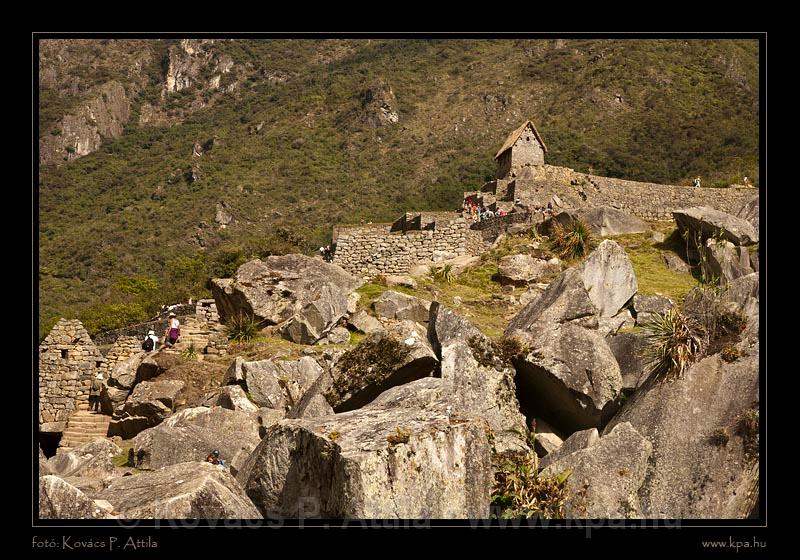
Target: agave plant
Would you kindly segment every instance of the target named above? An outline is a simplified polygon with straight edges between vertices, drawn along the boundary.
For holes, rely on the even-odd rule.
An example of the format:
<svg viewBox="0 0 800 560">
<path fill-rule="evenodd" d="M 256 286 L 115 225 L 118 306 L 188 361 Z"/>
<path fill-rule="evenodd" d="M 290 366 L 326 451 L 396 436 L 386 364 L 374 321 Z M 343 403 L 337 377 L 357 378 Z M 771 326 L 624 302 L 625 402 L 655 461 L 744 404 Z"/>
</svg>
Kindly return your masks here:
<svg viewBox="0 0 800 560">
<path fill-rule="evenodd" d="M 431 267 L 430 272 L 434 279 L 442 281 L 447 283 L 451 283 L 454 279 L 453 268 L 451 264 L 446 264 L 440 267 Z"/>
<path fill-rule="evenodd" d="M 551 232 L 550 241 L 552 250 L 558 254 L 561 258 L 568 259 L 575 259 L 583 257 L 589 252 L 592 239 L 590 230 L 584 223 L 579 220 L 573 220 L 566 226 L 554 220 Z"/>
<path fill-rule="evenodd" d="M 227 324 L 228 330 L 228 337 L 231 341 L 238 342 L 246 342 L 252 340 L 257 334 L 259 329 L 259 325 L 254 316 L 244 313 L 240 313 L 231 317 Z"/>
<path fill-rule="evenodd" d="M 673 379 L 682 377 L 686 369 L 702 353 L 704 336 L 702 328 L 698 322 L 686 315 L 675 307 L 662 314 L 656 314 L 654 318 L 643 326 L 648 338 L 648 347 L 646 353 L 650 373 L 661 379 Z"/>
</svg>

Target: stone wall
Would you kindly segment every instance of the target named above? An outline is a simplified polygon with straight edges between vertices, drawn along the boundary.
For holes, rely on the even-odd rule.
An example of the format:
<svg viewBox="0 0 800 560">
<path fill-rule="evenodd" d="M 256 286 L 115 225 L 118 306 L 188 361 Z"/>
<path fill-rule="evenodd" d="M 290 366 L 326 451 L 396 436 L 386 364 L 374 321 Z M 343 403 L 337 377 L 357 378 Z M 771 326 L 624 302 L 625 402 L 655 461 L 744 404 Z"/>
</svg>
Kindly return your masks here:
<svg viewBox="0 0 800 560">
<path fill-rule="evenodd" d="M 364 226 L 338 227 L 333 234 L 336 245 L 333 262 L 354 275 L 365 277 L 370 277 L 380 274 L 405 274 L 411 267 L 426 261 L 431 262 L 447 254 L 458 255 L 479 255 L 485 248 L 480 231 L 470 230 L 469 223 L 462 217 L 449 213 L 447 219 L 437 219 L 432 229 L 400 231 L 391 231 L 391 224 L 375 224 Z"/>
<path fill-rule="evenodd" d="M 143 352 L 141 346 L 144 339 L 144 335 L 140 338 L 129 336 L 119 336 L 109 349 L 105 352 L 105 360 L 99 370 L 103 375 L 105 380 L 108 379 L 116 364 L 127 359 L 136 354 Z"/>
<path fill-rule="evenodd" d="M 503 216 L 496 216 L 483 221 L 474 223 L 470 226 L 472 230 L 479 232 L 484 242 L 488 244 L 493 242 L 500 235 L 506 232 L 510 225 L 520 223 L 532 223 L 532 214 L 527 212 L 514 212 Z"/>
<path fill-rule="evenodd" d="M 39 346 L 39 429 L 43 432 L 59 432 L 63 431 L 70 416 L 81 404 L 88 408 L 88 393 L 92 378 L 103 365 L 104 359 L 80 321 L 61 319 L 53 328 Z"/>
</svg>

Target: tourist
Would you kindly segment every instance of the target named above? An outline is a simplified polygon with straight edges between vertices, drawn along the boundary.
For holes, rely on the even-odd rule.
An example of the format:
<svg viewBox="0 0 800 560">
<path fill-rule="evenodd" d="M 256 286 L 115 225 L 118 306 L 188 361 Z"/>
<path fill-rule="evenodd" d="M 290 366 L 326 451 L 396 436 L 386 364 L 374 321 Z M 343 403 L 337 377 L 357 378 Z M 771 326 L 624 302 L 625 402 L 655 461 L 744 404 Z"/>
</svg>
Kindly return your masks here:
<svg viewBox="0 0 800 560">
<path fill-rule="evenodd" d="M 174 312 L 169 313 L 169 319 L 168 326 L 165 332 L 165 344 L 171 347 L 180 339 L 180 324 Z"/>
<path fill-rule="evenodd" d="M 158 343 L 158 338 L 159 337 L 155 336 L 154 330 L 150 329 L 142 344 L 142 349 L 146 352 L 152 352 L 156 350 Z"/>
<path fill-rule="evenodd" d="M 747 176 L 744 176 L 743 180 L 743 184 L 746 186 L 750 186 L 749 184 L 749 180 Z"/>
<path fill-rule="evenodd" d="M 220 459 L 220 454 L 219 450 L 213 450 L 207 457 L 205 461 L 212 464 L 217 465 L 224 468 L 225 466 L 224 460 Z"/>
<path fill-rule="evenodd" d="M 701 186 L 701 182 L 700 177 L 698 177 L 694 179 L 693 185 L 695 188 L 699 188 Z"/>
<path fill-rule="evenodd" d="M 103 384 L 103 377 L 102 373 L 97 373 L 95 377 L 92 379 L 89 392 L 89 407 L 90 411 L 99 412 L 100 410 L 100 395 Z"/>
</svg>

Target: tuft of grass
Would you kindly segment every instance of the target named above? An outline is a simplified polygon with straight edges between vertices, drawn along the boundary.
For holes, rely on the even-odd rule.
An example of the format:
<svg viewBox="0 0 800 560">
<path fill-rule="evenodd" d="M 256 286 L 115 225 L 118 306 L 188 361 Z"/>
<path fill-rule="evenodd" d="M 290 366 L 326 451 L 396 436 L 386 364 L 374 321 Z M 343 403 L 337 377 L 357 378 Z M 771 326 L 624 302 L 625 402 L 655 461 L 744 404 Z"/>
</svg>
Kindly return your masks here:
<svg viewBox="0 0 800 560">
<path fill-rule="evenodd" d="M 192 360 L 197 359 L 197 350 L 193 341 L 189 346 L 189 347 L 185 349 L 181 352 L 181 356 L 186 359 Z"/>
<path fill-rule="evenodd" d="M 430 273 L 432 277 L 436 280 L 441 281 L 447 283 L 453 283 L 454 277 L 453 268 L 451 264 L 446 264 L 440 267 L 434 266 L 430 267 Z"/>
<path fill-rule="evenodd" d="M 246 313 L 240 313 L 231 317 L 227 323 L 228 331 L 228 337 L 231 341 L 238 342 L 247 342 L 253 340 L 256 336 L 259 330 L 259 322 L 255 320 L 255 317 Z"/>
<path fill-rule="evenodd" d="M 555 475 L 539 475 L 538 470 L 538 458 L 535 453 L 530 452 L 523 455 L 513 455 L 502 458 L 496 467 L 491 504 L 500 511 L 494 515 L 502 518 L 539 517 L 550 519 L 564 517 L 564 506 L 568 497 L 567 482 L 572 473 L 570 469 Z"/>
<path fill-rule="evenodd" d="M 593 240 L 590 230 L 586 224 L 579 220 L 572 220 L 567 227 L 554 220 L 549 241 L 551 249 L 554 252 L 561 258 L 567 260 L 574 260 L 582 258 L 588 254 L 592 248 Z"/>
<path fill-rule="evenodd" d="M 648 346 L 645 354 L 649 368 L 649 374 L 655 375 L 656 379 L 670 380 L 682 377 L 689 365 L 699 357 L 703 349 L 703 330 L 699 323 L 675 307 L 662 314 L 656 314 L 650 322 L 643 325 L 643 329 L 647 334 Z"/>
<path fill-rule="evenodd" d="M 528 346 L 520 337 L 504 335 L 495 340 L 487 339 L 477 336 L 470 337 L 467 342 L 479 364 L 486 367 L 494 367 L 498 368 L 509 367 L 513 367 L 513 360 L 525 355 L 529 350 Z"/>
<path fill-rule="evenodd" d="M 395 445 L 408 443 L 412 434 L 411 431 L 402 428 L 398 426 L 395 430 L 395 432 L 391 434 L 386 438 L 390 445 Z"/>
</svg>

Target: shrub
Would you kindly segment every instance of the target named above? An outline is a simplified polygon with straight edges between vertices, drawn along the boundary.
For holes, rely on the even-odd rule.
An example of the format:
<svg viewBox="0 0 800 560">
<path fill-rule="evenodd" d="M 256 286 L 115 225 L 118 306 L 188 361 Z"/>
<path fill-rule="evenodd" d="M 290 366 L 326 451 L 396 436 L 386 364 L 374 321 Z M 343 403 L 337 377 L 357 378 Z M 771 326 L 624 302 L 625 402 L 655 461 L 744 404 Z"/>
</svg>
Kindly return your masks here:
<svg viewBox="0 0 800 560">
<path fill-rule="evenodd" d="M 229 340 L 236 342 L 246 342 L 251 340 L 257 335 L 259 328 L 259 322 L 255 320 L 255 317 L 246 313 L 240 313 L 231 317 L 227 323 Z"/>
<path fill-rule="evenodd" d="M 711 355 L 735 345 L 740 339 L 742 333 L 747 325 L 747 319 L 737 303 L 729 301 L 726 288 L 704 286 L 693 290 L 687 295 L 684 305 L 687 314 L 700 325 L 707 354 Z M 728 350 L 722 358 L 732 362 L 734 357 L 734 350 Z"/>
<path fill-rule="evenodd" d="M 553 220 L 550 237 L 550 245 L 552 250 L 564 259 L 570 260 L 580 258 L 586 255 L 590 251 L 592 240 L 591 233 L 588 227 L 581 220 L 573 220 L 566 226 L 555 220 Z"/>
<path fill-rule="evenodd" d="M 390 445 L 395 445 L 408 443 L 411 435 L 411 432 L 404 429 L 400 427 L 396 427 L 395 433 L 391 434 L 386 438 Z"/>
<path fill-rule="evenodd" d="M 189 347 L 182 351 L 181 356 L 187 359 L 193 360 L 197 358 L 197 350 L 193 341 L 189 346 Z"/>
<path fill-rule="evenodd" d="M 649 373 L 661 379 L 673 379 L 682 377 L 686 369 L 700 354 L 703 348 L 703 341 L 702 328 L 695 320 L 689 317 L 675 307 L 662 314 L 658 314 L 649 322 L 644 324 L 643 328 L 647 334 L 648 346 L 645 355 L 648 361 Z"/>
<path fill-rule="evenodd" d="M 538 470 L 538 457 L 533 452 L 522 455 L 512 455 L 501 458 L 496 470 L 492 494 L 492 506 L 499 508 L 499 517 L 506 518 L 523 517 L 564 518 L 564 505 L 568 496 L 566 483 L 573 471 L 568 470 L 556 475 L 539 475 Z"/>
<path fill-rule="evenodd" d="M 451 283 L 454 279 L 453 268 L 451 264 L 447 264 L 440 267 L 436 267 L 434 266 L 430 267 L 430 273 L 432 277 L 436 280 L 448 283 Z"/>
</svg>

